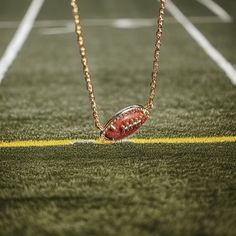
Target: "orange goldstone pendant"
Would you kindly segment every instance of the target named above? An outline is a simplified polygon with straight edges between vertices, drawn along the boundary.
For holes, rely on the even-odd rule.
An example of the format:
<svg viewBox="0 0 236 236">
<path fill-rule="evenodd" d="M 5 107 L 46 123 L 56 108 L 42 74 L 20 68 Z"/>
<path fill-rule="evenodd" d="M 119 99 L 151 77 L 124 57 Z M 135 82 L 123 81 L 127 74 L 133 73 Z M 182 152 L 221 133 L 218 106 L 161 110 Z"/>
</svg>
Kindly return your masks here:
<svg viewBox="0 0 236 236">
<path fill-rule="evenodd" d="M 114 115 L 106 124 L 103 131 L 101 133 L 101 138 L 108 140 L 112 140 L 115 141 L 123 139 L 131 135 L 139 129 L 146 121 L 149 117 L 149 113 L 148 110 L 143 107 L 139 105 L 134 105 L 123 109 Z"/>
</svg>

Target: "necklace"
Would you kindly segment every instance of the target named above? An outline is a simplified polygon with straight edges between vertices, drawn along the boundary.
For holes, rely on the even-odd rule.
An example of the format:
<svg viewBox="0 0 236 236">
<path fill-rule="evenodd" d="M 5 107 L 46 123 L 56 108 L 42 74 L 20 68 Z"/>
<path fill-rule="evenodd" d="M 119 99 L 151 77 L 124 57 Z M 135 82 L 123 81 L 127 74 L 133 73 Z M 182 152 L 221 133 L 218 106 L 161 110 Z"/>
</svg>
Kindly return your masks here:
<svg viewBox="0 0 236 236">
<path fill-rule="evenodd" d="M 137 105 L 133 105 L 125 108 L 120 111 L 113 116 L 104 126 L 101 124 L 99 116 L 95 99 L 94 91 L 92 83 L 88 65 L 88 61 L 83 37 L 78 6 L 75 0 L 71 0 L 72 11 L 74 19 L 75 26 L 75 30 L 77 37 L 77 42 L 80 50 L 81 62 L 83 67 L 83 71 L 84 77 L 86 83 L 90 101 L 91 105 L 92 112 L 96 128 L 100 130 L 100 135 L 102 139 L 115 141 L 123 139 L 127 137 L 137 131 L 146 121 L 149 117 L 150 112 L 153 108 L 154 99 L 156 91 L 157 83 L 157 78 L 159 71 L 159 63 L 160 55 L 161 39 L 164 19 L 165 9 L 165 0 L 160 0 L 159 16 L 157 20 L 157 28 L 155 46 L 153 64 L 152 73 L 149 96 L 145 105 L 146 106 Z"/>
</svg>

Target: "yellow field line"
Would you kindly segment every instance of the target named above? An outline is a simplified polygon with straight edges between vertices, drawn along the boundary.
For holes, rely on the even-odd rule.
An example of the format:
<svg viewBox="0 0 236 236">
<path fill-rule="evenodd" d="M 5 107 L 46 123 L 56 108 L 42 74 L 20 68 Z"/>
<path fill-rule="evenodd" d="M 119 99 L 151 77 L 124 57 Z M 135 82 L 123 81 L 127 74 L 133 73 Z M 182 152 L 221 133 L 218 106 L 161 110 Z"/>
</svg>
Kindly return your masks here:
<svg viewBox="0 0 236 236">
<path fill-rule="evenodd" d="M 225 137 L 197 137 L 175 138 L 156 138 L 134 139 L 128 139 L 118 143 L 124 143 L 145 144 L 183 144 L 206 143 L 225 143 L 236 142 L 236 136 L 227 136 L 229 137 L 223 136 Z M 6 148 L 29 147 L 37 147 L 60 146 L 64 146 L 80 144 L 85 144 L 83 143 L 92 144 L 102 144 L 100 145 L 109 144 L 114 144 L 114 142 L 99 140 L 101 139 L 84 139 L 70 140 L 66 139 L 64 140 L 37 140 L 15 141 L 0 141 L 0 148 Z"/>
<path fill-rule="evenodd" d="M 13 147 L 41 147 L 54 146 L 58 146 L 71 145 L 72 143 L 72 141 L 70 140 L 27 140 L 25 141 L 16 141 L 4 142 L 0 142 L 0 148 Z"/>
<path fill-rule="evenodd" d="M 182 144 L 201 143 L 215 143 L 232 142 L 236 142 L 236 136 L 230 136 L 228 137 L 195 137 L 177 138 L 169 138 L 151 139 L 132 139 L 133 143 L 142 144 L 150 144 L 161 143 L 172 144 L 170 143 L 177 144 Z"/>
</svg>

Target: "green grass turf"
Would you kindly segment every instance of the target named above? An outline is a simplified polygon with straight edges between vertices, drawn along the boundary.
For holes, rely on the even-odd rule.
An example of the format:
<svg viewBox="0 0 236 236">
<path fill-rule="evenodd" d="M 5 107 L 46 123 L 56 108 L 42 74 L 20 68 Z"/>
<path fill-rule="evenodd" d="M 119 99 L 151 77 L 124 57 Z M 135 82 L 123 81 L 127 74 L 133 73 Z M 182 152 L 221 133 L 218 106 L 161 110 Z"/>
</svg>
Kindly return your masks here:
<svg viewBox="0 0 236 236">
<path fill-rule="evenodd" d="M 0 15 L 0 20 L 3 21 L 10 21 L 8 20 L 14 21 L 21 20 L 25 13 L 31 1 L 29 0 L 21 0 L 20 4 L 17 4 L 16 6 L 16 2 L 12 0 L 1 0 Z M 2 38 L 2 33 L 1 36 Z"/>
<path fill-rule="evenodd" d="M 235 235 L 236 207 L 235 144 L 195 145 L 134 145 L 128 144 L 106 145 L 77 145 L 70 147 L 44 148 L 0 149 L 0 234 L 5 235 L 195 235 Z M 0 86 L 0 140 L 11 140 L 81 138 L 98 138 L 98 133 L 94 127 L 80 64 L 79 55 L 74 34 L 43 35 L 41 28 L 34 28 L 16 60 L 8 72 L 4 81 Z M 158 93 L 152 117 L 147 123 L 134 137 L 175 137 L 236 135 L 236 95 L 235 88 L 227 77 L 206 55 L 179 24 L 165 24 L 161 58 L 161 71 L 158 84 Z M 155 28 L 151 27 L 135 29 L 118 29 L 107 27 L 84 27 L 84 33 L 99 111 L 104 122 L 120 109 L 135 103 L 143 104 L 147 97 L 152 60 Z M 94 18 L 151 18 L 156 16 L 157 1 L 129 0 L 116 1 L 112 0 L 79 0 L 83 19 Z M 235 35 L 235 22 L 228 24 L 197 24 L 197 26 L 232 64 L 236 64 Z M 67 1 L 47 0 L 38 18 L 42 20 L 71 19 L 70 7 Z M 14 8 L 14 0 L 4 1 L 0 5 L 0 20 L 18 20 L 23 16 L 29 1 L 22 1 L 20 8 Z M 193 0 L 179 0 L 175 3 L 189 16 L 213 16 L 213 14 Z M 15 29 L 0 29 L 0 52 L 3 52 Z M 235 19 L 236 15 L 234 0 L 217 0 Z"/>
<path fill-rule="evenodd" d="M 235 235 L 236 203 L 235 186 L 236 180 L 235 144 L 207 145 L 140 145 L 118 144 L 105 146 L 87 145 L 62 148 L 22 149 L 13 150 L 9 149 L 1 150 L 1 181 L 0 204 L 1 208 L 0 221 L 1 232 L 5 235 L 122 235 Z"/>
</svg>

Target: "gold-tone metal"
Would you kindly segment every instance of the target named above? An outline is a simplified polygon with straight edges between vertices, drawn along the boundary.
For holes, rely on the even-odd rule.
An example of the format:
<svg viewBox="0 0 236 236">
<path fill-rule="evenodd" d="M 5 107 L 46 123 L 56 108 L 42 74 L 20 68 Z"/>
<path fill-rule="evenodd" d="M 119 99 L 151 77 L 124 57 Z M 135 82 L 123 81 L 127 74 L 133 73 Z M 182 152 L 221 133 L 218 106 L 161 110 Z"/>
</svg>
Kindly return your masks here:
<svg viewBox="0 0 236 236">
<path fill-rule="evenodd" d="M 93 87 L 89 70 L 88 61 L 86 54 L 86 50 L 84 45 L 84 41 L 80 19 L 79 11 L 78 6 L 75 0 L 71 0 L 72 12 L 74 17 L 75 29 L 77 36 L 77 40 L 80 51 L 81 58 L 81 62 L 83 67 L 84 78 L 86 82 L 88 92 L 94 119 L 95 125 L 99 130 L 103 131 L 104 127 L 101 125 L 97 108 Z M 157 28 L 155 46 L 153 65 L 152 72 L 152 76 L 150 86 L 150 90 L 148 99 L 146 103 L 145 108 L 149 112 L 152 110 L 156 91 L 157 83 L 157 79 L 159 72 L 160 49 L 161 45 L 161 39 L 163 28 L 164 17 L 165 11 L 165 4 L 166 0 L 160 0 L 159 16 L 157 20 Z"/>
<path fill-rule="evenodd" d="M 79 10 L 75 0 L 71 0 L 72 11 L 74 18 L 75 25 L 75 29 L 77 36 L 77 41 L 79 46 L 81 58 L 81 62 L 83 66 L 84 80 L 85 78 L 86 83 L 92 110 L 95 123 L 95 125 L 98 129 L 102 131 L 103 129 L 103 127 L 100 122 L 98 113 L 97 106 L 93 89 L 93 87 L 89 70 L 88 64 L 88 60 L 86 54 L 86 50 L 84 45 L 84 41 L 82 32 L 82 28 L 80 22 Z"/>
<path fill-rule="evenodd" d="M 145 106 L 145 107 L 149 112 L 152 110 L 155 96 L 156 92 L 157 83 L 157 79 L 159 72 L 160 51 L 161 45 L 161 38 L 163 30 L 164 17 L 165 13 L 165 6 L 166 0 L 160 0 L 159 15 L 159 16 L 157 20 L 157 27 L 156 38 L 154 56 L 152 73 L 152 77 L 150 85 L 150 88 L 149 97 Z"/>
</svg>

